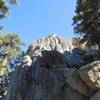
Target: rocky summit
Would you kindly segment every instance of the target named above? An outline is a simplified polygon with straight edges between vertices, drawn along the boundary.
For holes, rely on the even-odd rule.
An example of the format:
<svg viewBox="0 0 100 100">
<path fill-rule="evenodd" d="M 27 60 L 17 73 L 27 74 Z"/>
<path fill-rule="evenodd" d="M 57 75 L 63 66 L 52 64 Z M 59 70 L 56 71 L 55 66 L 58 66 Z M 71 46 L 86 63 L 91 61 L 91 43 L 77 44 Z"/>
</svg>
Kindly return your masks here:
<svg viewBox="0 0 100 100">
<path fill-rule="evenodd" d="M 100 100 L 100 54 L 99 50 L 93 50 L 85 51 L 78 47 L 74 48 L 71 42 L 57 35 L 53 34 L 44 39 L 40 39 L 36 41 L 33 42 L 29 47 L 21 65 L 17 66 L 10 85 L 7 92 L 5 100 Z"/>
</svg>

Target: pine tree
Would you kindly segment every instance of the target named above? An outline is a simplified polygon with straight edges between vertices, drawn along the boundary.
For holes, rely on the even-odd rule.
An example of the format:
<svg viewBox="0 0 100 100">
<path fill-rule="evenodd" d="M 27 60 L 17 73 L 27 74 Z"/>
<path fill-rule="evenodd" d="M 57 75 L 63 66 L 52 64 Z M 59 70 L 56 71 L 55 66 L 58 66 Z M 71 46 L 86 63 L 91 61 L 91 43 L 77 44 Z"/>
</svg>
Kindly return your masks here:
<svg viewBox="0 0 100 100">
<path fill-rule="evenodd" d="M 18 63 L 21 62 L 22 58 L 22 56 L 23 52 L 22 52 L 21 48 L 23 44 L 23 43 L 20 38 L 16 33 L 7 34 L 3 33 L 1 29 L 2 29 L 2 27 L 0 24 L 0 100 L 4 95 L 5 91 L 7 90 L 7 86 L 9 82 L 10 74 L 11 74 L 13 70 L 16 65 L 17 61 Z M 0 20 L 4 19 L 8 14 L 9 10 L 10 3 L 11 4 L 16 4 L 17 2 L 17 0 L 0 0 Z"/>
<path fill-rule="evenodd" d="M 15 4 L 19 1 L 17 0 L 0 0 L 0 19 L 4 19 L 2 18 L 6 17 L 7 14 L 9 10 L 9 4 Z"/>
<path fill-rule="evenodd" d="M 3 18 L 7 17 L 7 16 L 9 12 L 9 8 L 11 7 L 9 7 L 12 3 L 13 5 L 18 3 L 18 0 L 0 0 L 0 20 L 5 19 Z M 3 27 L 2 24 L 1 26 L 0 24 L 0 31 Z"/>
<path fill-rule="evenodd" d="M 77 1 L 76 12 L 75 10 L 76 14 L 73 18 L 73 22 L 74 28 L 75 33 L 79 35 L 81 38 L 82 42 L 87 42 L 88 45 L 96 45 L 96 43 L 99 47 L 100 49 L 100 0 L 79 0 Z"/>
<path fill-rule="evenodd" d="M 16 57 L 21 55 L 22 54 L 21 47 L 23 44 L 21 40 L 17 34 L 15 32 L 14 34 L 10 34 L 4 35 L 0 37 L 0 56 L 1 60 L 0 67 L 1 65 L 0 70 L 3 68 L 5 68 L 5 66 L 8 70 L 9 73 L 9 71 L 10 63 L 14 61 L 16 58 Z M 3 74 L 2 72 L 2 70 L 0 75 L 1 76 Z"/>
<path fill-rule="evenodd" d="M 22 53 L 21 47 L 23 44 L 21 40 L 17 34 L 15 33 L 11 34 L 3 35 L 0 36 L 0 81 L 1 79 L 0 86 L 0 96 L 3 96 L 5 92 L 7 89 L 7 85 L 9 84 L 9 80 L 12 72 L 13 72 L 16 65 L 16 62 L 19 58 L 20 60 L 18 62 L 22 60 L 22 56 L 23 52 Z"/>
<path fill-rule="evenodd" d="M 4 66 L 8 64 L 9 66 L 9 62 L 8 58 L 11 58 L 8 56 L 15 56 L 16 57 L 19 53 L 20 50 L 16 50 L 20 47 L 18 46 L 23 44 L 22 43 L 21 40 L 18 35 L 14 33 L 15 34 L 6 34 L 6 36 L 4 32 L 2 35 L 2 30 L 0 30 L 0 59 L 1 63 L 0 61 L 0 71 L 2 67 L 3 69 L 3 65 Z M 9 10 L 10 3 L 11 4 L 17 4 L 18 2 L 18 0 L 0 0 L 0 20 L 4 19 L 8 14 Z M 0 28 L 1 29 L 3 27 Z M 2 62 L 1 60 L 2 59 Z"/>
</svg>

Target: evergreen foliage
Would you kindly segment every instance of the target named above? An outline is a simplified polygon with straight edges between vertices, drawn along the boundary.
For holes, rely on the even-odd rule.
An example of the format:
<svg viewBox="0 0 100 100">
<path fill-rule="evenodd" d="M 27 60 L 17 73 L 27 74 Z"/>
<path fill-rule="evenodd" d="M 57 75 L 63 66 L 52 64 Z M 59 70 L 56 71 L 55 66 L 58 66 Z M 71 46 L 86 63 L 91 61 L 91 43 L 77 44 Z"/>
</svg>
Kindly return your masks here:
<svg viewBox="0 0 100 100">
<path fill-rule="evenodd" d="M 11 74 L 14 70 L 16 65 L 20 63 L 21 63 L 23 54 L 24 54 L 22 50 L 21 49 L 22 45 L 23 47 L 23 43 L 17 33 L 13 33 L 9 34 L 2 33 L 2 30 L 1 29 L 4 27 L 0 25 L 0 99 L 1 100 L 5 94 L 5 93 L 7 90 L 7 86 L 10 81 L 11 75 Z M 4 19 L 8 14 L 9 10 L 9 6 L 12 4 L 17 4 L 17 1 L 19 0 L 0 0 L 0 20 Z"/>
<path fill-rule="evenodd" d="M 95 45 L 97 44 L 100 48 L 100 0 L 77 0 L 76 13 L 76 14 L 73 18 L 74 29 L 75 33 L 79 35 L 81 37 L 81 41 L 83 42 L 87 42 L 88 45 Z"/>
<path fill-rule="evenodd" d="M 11 34 L 1 35 L 0 36 L 0 95 L 2 98 L 7 90 L 7 85 L 9 84 L 11 76 L 11 74 L 14 70 L 17 64 L 20 64 L 22 62 L 23 50 L 22 52 L 21 48 L 23 44 L 23 43 L 19 37 L 16 33 Z"/>
<path fill-rule="evenodd" d="M 18 0 L 0 0 L 0 20 L 5 19 L 3 18 L 7 17 L 7 16 L 9 12 L 9 8 L 11 7 L 8 7 L 12 4 L 17 4 L 18 2 Z M 2 24 L 1 26 L 0 24 L 0 31 L 3 27 Z"/>
<path fill-rule="evenodd" d="M 9 10 L 9 4 L 17 4 L 18 0 L 0 0 L 0 19 L 1 19 L 5 17 L 6 17 L 7 14 Z"/>
<path fill-rule="evenodd" d="M 10 63 L 14 61 L 16 58 L 17 57 L 21 55 L 22 54 L 21 47 L 23 44 L 21 40 L 15 32 L 14 34 L 10 34 L 4 35 L 2 36 L 1 34 L 0 41 L 0 55 L 1 61 L 0 66 L 0 70 L 4 67 L 8 68 L 9 70 L 10 64 Z M 1 73 L 0 75 L 2 75 Z"/>
</svg>

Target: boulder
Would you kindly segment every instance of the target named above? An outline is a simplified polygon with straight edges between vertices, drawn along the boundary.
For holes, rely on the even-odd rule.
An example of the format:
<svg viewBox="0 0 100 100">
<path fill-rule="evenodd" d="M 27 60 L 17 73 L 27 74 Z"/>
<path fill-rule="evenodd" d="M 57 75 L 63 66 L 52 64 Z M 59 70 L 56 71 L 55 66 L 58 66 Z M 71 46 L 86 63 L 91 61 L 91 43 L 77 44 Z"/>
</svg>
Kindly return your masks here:
<svg viewBox="0 0 100 100">
<path fill-rule="evenodd" d="M 88 88 L 81 79 L 78 72 L 76 68 L 72 68 L 74 69 L 69 69 L 64 72 L 64 76 L 66 81 L 70 86 L 72 88 L 82 94 L 86 96 L 89 96 L 89 93 Z"/>
<path fill-rule="evenodd" d="M 86 51 L 78 47 L 77 48 L 73 48 L 72 51 L 73 54 L 76 54 L 81 56 L 85 54 L 86 52 Z"/>
<path fill-rule="evenodd" d="M 100 60 L 100 51 L 98 50 L 89 50 L 91 51 L 87 52 L 83 55 L 83 59 L 86 63 L 90 63 L 94 61 Z"/>
<path fill-rule="evenodd" d="M 84 66 L 79 69 L 79 74 L 81 78 L 85 83 L 91 90 L 95 91 L 99 89 L 100 89 L 100 61 L 95 61 L 91 63 Z"/>
<path fill-rule="evenodd" d="M 85 63 L 81 56 L 77 54 L 72 53 L 68 51 L 66 51 L 64 52 L 65 58 L 65 60 L 69 66 L 69 68 L 79 68 L 85 64 Z"/>
<path fill-rule="evenodd" d="M 43 52 L 42 50 L 43 63 L 41 64 L 41 68 L 42 66 L 45 67 L 45 66 L 50 68 L 57 67 L 61 68 L 62 67 L 68 67 L 64 59 L 65 57 L 65 55 L 57 51 L 52 50 L 54 51 L 50 51 L 44 50 Z"/>
<path fill-rule="evenodd" d="M 73 89 L 70 85 L 67 85 L 63 88 L 65 88 L 64 97 L 65 98 L 61 100 L 88 100 L 88 98 L 89 97 L 85 96 L 79 92 Z"/>
</svg>

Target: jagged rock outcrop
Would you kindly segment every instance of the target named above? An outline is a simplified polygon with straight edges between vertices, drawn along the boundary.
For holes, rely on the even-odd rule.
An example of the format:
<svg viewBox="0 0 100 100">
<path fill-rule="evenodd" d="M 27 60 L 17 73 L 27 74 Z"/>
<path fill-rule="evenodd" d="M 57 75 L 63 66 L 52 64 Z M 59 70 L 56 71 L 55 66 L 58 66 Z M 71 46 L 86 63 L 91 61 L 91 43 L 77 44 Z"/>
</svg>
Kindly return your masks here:
<svg viewBox="0 0 100 100">
<path fill-rule="evenodd" d="M 54 34 L 51 35 L 50 34 L 47 38 L 43 39 L 40 39 L 36 41 L 35 41 L 29 46 L 28 53 L 30 56 L 35 56 L 39 55 L 40 56 L 41 55 L 41 51 L 46 50 L 55 50 L 61 52 L 62 54 L 65 50 L 70 51 L 74 48 L 73 47 L 71 43 L 65 39 Z"/>
<path fill-rule="evenodd" d="M 95 61 L 87 65 L 80 68 L 79 70 L 79 74 L 82 79 L 87 85 L 91 90 L 95 91 L 99 89 L 100 89 L 100 61 Z"/>
<path fill-rule="evenodd" d="M 73 48 L 73 47 L 70 42 L 56 35 L 51 35 L 47 37 L 48 38 L 38 40 L 34 42 L 30 45 L 26 56 L 24 57 L 22 65 L 16 67 L 15 74 L 14 72 L 13 78 L 9 87 L 8 90 L 5 100 L 96 100 L 98 99 L 94 99 L 99 93 L 99 87 L 100 83 L 98 77 L 99 79 L 100 74 L 99 67 L 99 61 L 92 63 L 85 60 L 88 56 L 87 55 L 88 52 L 83 50 L 79 48 Z M 99 59 L 99 57 L 96 58 Z M 93 61 L 95 60 L 94 58 Z M 93 99 L 92 98 L 93 95 Z"/>
</svg>

